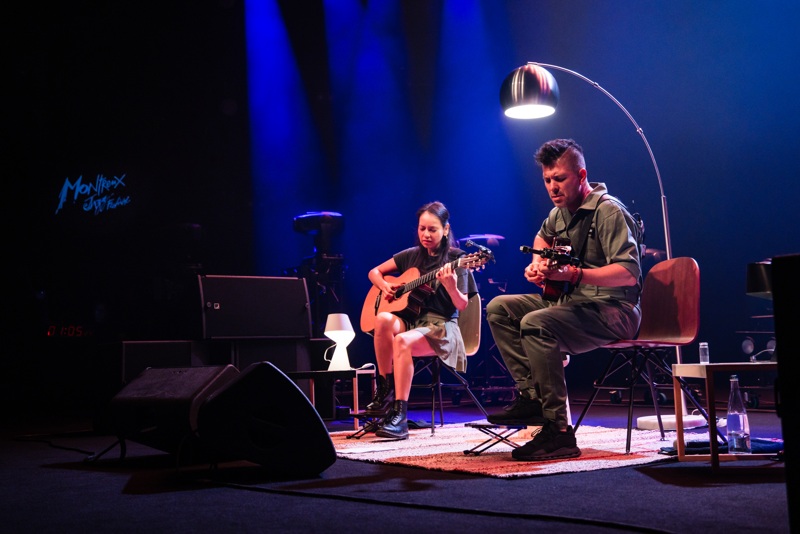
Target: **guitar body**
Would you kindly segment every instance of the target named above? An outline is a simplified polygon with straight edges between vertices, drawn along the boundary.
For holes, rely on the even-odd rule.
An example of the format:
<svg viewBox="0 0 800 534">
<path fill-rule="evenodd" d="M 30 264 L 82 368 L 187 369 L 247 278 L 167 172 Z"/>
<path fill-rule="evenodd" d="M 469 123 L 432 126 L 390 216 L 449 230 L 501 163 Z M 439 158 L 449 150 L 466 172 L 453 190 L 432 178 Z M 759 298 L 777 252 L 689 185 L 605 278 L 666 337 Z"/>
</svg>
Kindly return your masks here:
<svg viewBox="0 0 800 534">
<path fill-rule="evenodd" d="M 559 281 L 545 280 L 543 288 L 542 297 L 545 300 L 555 302 L 559 300 L 563 294 L 570 291 L 570 286 L 568 282 L 564 281 Z M 570 254 L 571 250 L 571 242 L 569 238 L 565 238 L 555 237 L 552 248 L 560 253 Z M 551 260 L 553 264 L 559 267 L 567 263 L 561 262 Z"/>
<path fill-rule="evenodd" d="M 382 312 L 391 312 L 407 321 L 412 322 L 419 317 L 427 299 L 435 291 L 428 283 L 435 280 L 437 269 L 421 276 L 418 268 L 410 268 L 397 277 L 387 276 L 383 278 L 397 290 L 395 296 L 390 299 L 385 298 L 384 294 L 375 286 L 371 287 L 365 300 L 362 310 L 360 325 L 363 332 L 370 333 L 375 330 L 375 317 Z M 489 261 L 493 261 L 493 255 L 490 250 L 485 248 L 479 252 L 460 257 L 448 264 L 453 268 L 481 269 Z"/>
<path fill-rule="evenodd" d="M 398 297 L 390 300 L 383 297 L 383 292 L 374 286 L 370 288 L 361 311 L 361 331 L 366 332 L 372 332 L 375 328 L 375 319 L 381 311 L 392 313 L 407 321 L 412 321 L 419 316 L 426 299 L 434 292 L 430 285 L 424 284 L 413 290 L 404 292 Z M 419 270 L 413 267 L 399 276 L 386 276 L 385 280 L 393 286 L 400 286 L 419 278 Z"/>
<path fill-rule="evenodd" d="M 408 321 L 412 321 L 419 316 L 427 296 L 433 293 L 433 289 L 429 285 L 425 284 L 409 292 L 403 292 L 398 298 L 386 299 L 381 291 L 375 286 L 371 287 L 363 305 L 361 317 L 361 329 L 365 332 L 373 332 L 376 315 L 381 312 L 390 312 Z M 419 278 L 420 274 L 418 269 L 410 268 L 398 277 L 386 276 L 385 279 L 393 286 L 400 286 Z"/>
<path fill-rule="evenodd" d="M 542 299 L 553 302 L 557 302 L 560 298 L 568 289 L 568 283 L 563 281 L 553 281 L 547 280 L 544 284 L 542 292 Z"/>
</svg>

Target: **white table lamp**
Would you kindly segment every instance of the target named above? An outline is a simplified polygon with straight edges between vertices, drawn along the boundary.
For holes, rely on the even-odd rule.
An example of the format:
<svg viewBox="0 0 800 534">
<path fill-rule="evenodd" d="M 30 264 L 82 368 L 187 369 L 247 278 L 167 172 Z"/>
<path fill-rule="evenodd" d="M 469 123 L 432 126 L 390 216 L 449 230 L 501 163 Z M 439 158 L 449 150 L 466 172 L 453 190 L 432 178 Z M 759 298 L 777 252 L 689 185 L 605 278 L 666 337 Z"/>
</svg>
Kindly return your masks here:
<svg viewBox="0 0 800 534">
<path fill-rule="evenodd" d="M 347 347 L 355 337 L 355 334 L 348 316 L 342 313 L 328 314 L 324 335 L 334 341 L 334 351 L 332 357 L 328 358 L 326 353 L 325 360 L 330 362 L 328 371 L 350 370 L 351 368 L 347 351 Z"/>
</svg>

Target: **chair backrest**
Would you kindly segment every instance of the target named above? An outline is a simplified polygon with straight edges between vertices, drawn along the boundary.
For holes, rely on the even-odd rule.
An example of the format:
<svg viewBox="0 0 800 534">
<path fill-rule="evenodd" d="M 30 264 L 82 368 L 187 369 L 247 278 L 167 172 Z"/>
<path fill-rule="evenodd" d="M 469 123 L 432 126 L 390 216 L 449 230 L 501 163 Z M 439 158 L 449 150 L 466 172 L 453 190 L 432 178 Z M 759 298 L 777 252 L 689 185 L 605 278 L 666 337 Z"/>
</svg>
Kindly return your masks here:
<svg viewBox="0 0 800 534">
<path fill-rule="evenodd" d="M 466 309 L 460 312 L 458 322 L 464 343 L 467 356 L 471 356 L 477 353 L 480 344 L 481 328 L 482 306 L 480 295 L 476 293 L 470 298 Z"/>
<path fill-rule="evenodd" d="M 679 257 L 660 262 L 651 268 L 645 279 L 641 298 L 642 320 L 637 340 L 656 341 L 674 345 L 688 345 L 696 339 L 699 329 L 700 274 L 697 262 L 691 257 Z"/>
</svg>

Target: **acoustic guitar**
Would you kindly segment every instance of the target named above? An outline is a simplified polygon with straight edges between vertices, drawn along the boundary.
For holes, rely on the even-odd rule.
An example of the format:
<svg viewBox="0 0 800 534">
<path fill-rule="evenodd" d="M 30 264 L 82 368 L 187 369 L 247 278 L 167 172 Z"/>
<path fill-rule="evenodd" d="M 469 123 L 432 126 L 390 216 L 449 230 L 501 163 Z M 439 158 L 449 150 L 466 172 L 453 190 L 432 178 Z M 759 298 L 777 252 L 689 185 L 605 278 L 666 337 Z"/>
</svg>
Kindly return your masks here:
<svg viewBox="0 0 800 534">
<path fill-rule="evenodd" d="M 543 258 L 547 259 L 550 266 L 560 267 L 564 265 L 569 265 L 580 266 L 580 259 L 571 255 L 572 251 L 571 242 L 569 238 L 555 237 L 552 248 L 539 249 L 535 249 L 525 246 L 520 247 L 520 252 L 527 253 L 537 254 Z M 542 298 L 548 301 L 558 301 L 562 295 L 571 291 L 569 282 L 563 281 L 545 280 L 543 285 Z"/>
<path fill-rule="evenodd" d="M 407 321 L 413 321 L 419 316 L 427 298 L 435 291 L 429 283 L 435 279 L 438 268 L 421 276 L 418 268 L 410 268 L 397 277 L 388 276 L 384 277 L 392 286 L 396 288 L 395 295 L 384 299 L 384 293 L 373 285 L 367 295 L 362 310 L 360 326 L 363 332 L 368 333 L 373 332 L 376 315 L 381 312 L 391 312 Z M 483 247 L 481 251 L 462 256 L 448 263 L 454 269 L 459 267 L 477 270 L 493 259 L 493 255 L 489 249 Z"/>
</svg>

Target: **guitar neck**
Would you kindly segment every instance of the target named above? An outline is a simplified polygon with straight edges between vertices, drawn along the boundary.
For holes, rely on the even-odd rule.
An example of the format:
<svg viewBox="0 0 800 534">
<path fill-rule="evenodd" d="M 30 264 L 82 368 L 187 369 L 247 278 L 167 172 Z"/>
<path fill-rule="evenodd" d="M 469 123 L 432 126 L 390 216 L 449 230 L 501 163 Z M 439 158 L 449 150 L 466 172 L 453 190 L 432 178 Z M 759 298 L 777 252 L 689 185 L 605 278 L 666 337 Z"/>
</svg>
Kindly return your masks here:
<svg viewBox="0 0 800 534">
<path fill-rule="evenodd" d="M 414 290 L 414 289 L 435 279 L 436 274 L 439 269 L 436 269 L 425 274 L 414 280 L 408 282 L 403 285 L 402 290 L 399 290 L 396 294 L 398 296 L 403 293 Z M 448 263 L 452 269 L 459 266 L 461 259 L 460 258 Z"/>
</svg>

